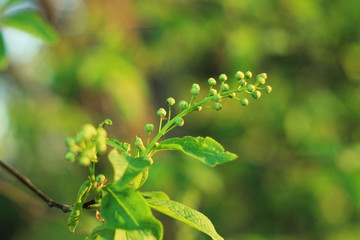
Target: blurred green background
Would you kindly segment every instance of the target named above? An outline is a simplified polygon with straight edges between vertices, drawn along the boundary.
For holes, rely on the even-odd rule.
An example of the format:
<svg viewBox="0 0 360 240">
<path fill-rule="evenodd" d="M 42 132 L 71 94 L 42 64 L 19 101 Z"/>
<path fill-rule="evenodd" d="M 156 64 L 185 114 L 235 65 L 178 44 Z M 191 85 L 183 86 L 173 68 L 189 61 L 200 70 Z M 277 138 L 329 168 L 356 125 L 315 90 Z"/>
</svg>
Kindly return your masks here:
<svg viewBox="0 0 360 240">
<path fill-rule="evenodd" d="M 227 101 L 220 112 L 205 110 L 186 117 L 184 127 L 173 132 L 173 136 L 211 136 L 220 142 L 226 149 L 240 156 L 236 161 L 214 168 L 209 168 L 196 161 L 175 153 L 162 153 L 157 158 L 144 189 L 165 191 L 175 200 L 185 203 L 205 213 L 213 222 L 220 235 L 229 240 L 294 239 L 322 239 L 337 240 L 358 239 L 360 234 L 360 31 L 360 2 L 348 0 L 337 1 L 289 0 L 205 0 L 191 1 L 87 0 L 40 0 L 25 2 L 41 11 L 60 36 L 59 41 L 50 47 L 31 36 L 8 28 L 3 29 L 10 64 L 0 75 L 0 157 L 31 179 L 33 183 L 56 200 L 70 204 L 75 201 L 77 189 L 87 176 L 87 169 L 65 161 L 65 138 L 73 135 L 83 123 L 97 124 L 108 117 L 115 123 L 109 129 L 110 137 L 133 142 L 136 135 L 144 137 L 143 125 L 149 122 L 158 123 L 154 111 L 164 106 L 166 98 L 171 96 L 178 100 L 188 95 L 191 84 L 197 81 L 205 90 L 207 79 L 225 73 L 232 77 L 237 70 L 268 73 L 268 82 L 273 88 L 273 93 L 264 95 L 260 100 L 251 100 L 247 108 L 234 101 Z M 5 171 L 0 170 L 0 219 L 1 239 L 21 240 L 26 239 L 82 239 L 97 223 L 92 212 L 88 211 L 81 219 L 76 235 L 69 233 L 66 225 L 67 215 L 58 210 L 49 208 Z M 210 239 L 185 225 L 159 215 L 165 226 L 165 239 Z M 108 161 L 102 161 L 99 170 L 112 174 Z"/>
</svg>

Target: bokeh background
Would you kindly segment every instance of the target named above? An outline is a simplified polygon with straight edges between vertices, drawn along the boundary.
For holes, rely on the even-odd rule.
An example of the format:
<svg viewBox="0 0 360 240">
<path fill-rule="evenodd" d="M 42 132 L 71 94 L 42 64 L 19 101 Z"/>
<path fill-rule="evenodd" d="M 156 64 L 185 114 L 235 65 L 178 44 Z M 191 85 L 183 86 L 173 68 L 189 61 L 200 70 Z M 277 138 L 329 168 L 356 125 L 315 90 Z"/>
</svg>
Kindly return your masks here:
<svg viewBox="0 0 360 240">
<path fill-rule="evenodd" d="M 157 121 L 155 111 L 164 105 L 167 97 L 188 98 L 190 85 L 196 81 L 205 90 L 207 79 L 226 72 L 231 79 L 236 71 L 267 72 L 274 91 L 244 107 L 235 101 L 227 101 L 220 112 L 205 110 L 193 114 L 186 118 L 184 127 L 173 132 L 171 136 L 210 136 L 218 140 L 226 149 L 239 155 L 237 160 L 215 168 L 209 168 L 196 161 L 175 153 L 162 153 L 157 158 L 144 189 L 165 191 L 175 200 L 185 203 L 205 213 L 213 222 L 220 234 L 227 240 L 296 239 L 322 239 L 337 240 L 358 239 L 360 235 L 360 13 L 360 2 L 349 0 L 334 1 L 248 0 L 149 1 L 129 0 L 40 0 L 24 2 L 38 9 L 59 34 L 59 41 L 52 45 L 45 44 L 30 35 L 8 28 L 3 28 L 10 64 L 0 75 L 0 157 L 32 180 L 39 188 L 58 201 L 70 204 L 74 202 L 77 190 L 86 177 L 87 169 L 65 161 L 65 138 L 73 135 L 83 123 L 97 124 L 108 117 L 115 123 L 109 129 L 111 138 L 132 142 L 136 135 L 144 137 L 143 124 Z M 69 233 L 66 225 L 67 215 L 56 209 L 50 209 L 5 171 L 0 170 L 0 238 L 13 240 L 32 239 L 83 239 L 97 223 L 91 211 L 82 216 L 76 235 Z M 165 226 L 165 239 L 210 239 L 185 225 L 159 215 Z M 110 164 L 104 159 L 99 170 L 111 174 Z"/>
</svg>

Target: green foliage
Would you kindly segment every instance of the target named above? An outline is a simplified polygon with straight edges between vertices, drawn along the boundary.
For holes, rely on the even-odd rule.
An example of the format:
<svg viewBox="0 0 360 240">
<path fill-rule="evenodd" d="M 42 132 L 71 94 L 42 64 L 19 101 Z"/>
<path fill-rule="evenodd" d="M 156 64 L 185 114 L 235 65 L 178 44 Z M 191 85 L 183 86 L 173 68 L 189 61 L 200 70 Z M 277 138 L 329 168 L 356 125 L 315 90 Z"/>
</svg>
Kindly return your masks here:
<svg viewBox="0 0 360 240">
<path fill-rule="evenodd" d="M 18 10 L 13 10 L 9 12 L 8 9 L 19 3 L 24 2 L 20 0 L 9 0 L 2 3 L 0 7 L 0 21 L 2 27 L 9 27 L 14 28 L 32 35 L 38 38 L 47 43 L 51 43 L 52 44 L 57 42 L 58 36 L 54 29 L 45 21 L 43 19 L 37 11 L 21 8 Z M 6 45 L 5 45 L 2 32 L 0 32 L 0 70 L 6 69 L 8 60 L 7 59 Z"/>
<path fill-rule="evenodd" d="M 215 166 L 226 162 L 231 161 L 237 158 L 237 155 L 229 152 L 225 152 L 223 147 L 217 142 L 213 139 L 209 137 L 204 138 L 200 137 L 195 138 L 193 137 L 188 136 L 181 138 L 173 138 L 162 141 L 156 148 L 155 151 L 166 150 L 177 150 L 182 152 L 201 161 L 208 166 L 214 167 Z"/>
<path fill-rule="evenodd" d="M 224 74 L 220 75 L 221 88 L 216 95 L 210 93 L 216 85 L 216 81 L 209 81 L 209 93 L 204 99 L 197 101 L 197 97 L 200 92 L 199 84 L 193 84 L 190 91 L 191 97 L 190 102 L 183 100 L 179 102 L 180 112 L 172 118 L 171 113 L 172 107 L 175 103 L 175 99 L 169 97 L 166 101 L 169 107 L 168 113 L 164 108 L 160 108 L 156 113 L 159 118 L 159 131 L 152 139 L 150 133 L 155 129 L 153 124 L 145 124 L 144 131 L 148 134 L 147 145 L 143 143 L 142 139 L 136 136 L 134 144 L 135 150 L 131 153 L 131 144 L 123 143 L 115 139 L 108 139 L 106 131 L 104 127 L 113 123 L 109 120 L 104 121 L 97 129 L 90 124 L 85 124 L 74 138 L 68 138 L 66 142 L 69 150 L 65 157 L 72 162 L 77 161 L 80 165 L 89 166 L 89 180 L 84 183 L 78 193 L 77 202 L 73 205 L 71 214 L 68 222 L 70 231 L 74 232 L 79 220 L 82 207 L 86 200 L 90 190 L 94 189 L 95 203 L 92 207 L 99 211 L 99 218 L 104 223 L 93 230 L 88 239 L 114 239 L 120 236 L 124 239 L 131 239 L 135 240 L 148 239 L 162 240 L 163 234 L 162 224 L 152 215 L 151 208 L 182 222 L 208 235 L 215 240 L 223 239 L 216 231 L 210 220 L 203 214 L 180 203 L 171 200 L 164 192 L 146 192 L 142 193 L 138 190 L 147 180 L 150 167 L 154 162 L 152 158 L 157 152 L 165 150 L 176 150 L 198 160 L 211 167 L 231 161 L 237 158 L 236 154 L 225 151 L 221 144 L 209 137 L 195 137 L 186 136 L 182 138 L 171 138 L 158 142 L 161 138 L 174 128 L 183 126 L 185 116 L 204 107 L 212 108 L 218 111 L 222 108 L 220 101 L 227 98 L 239 100 L 235 94 L 253 94 L 266 89 L 261 86 L 267 78 L 266 74 L 260 75 L 264 80 L 253 84 L 245 84 L 238 81 L 244 79 L 239 71 L 235 76 L 236 80 L 232 89 L 225 81 L 229 78 Z M 104 153 L 106 149 L 105 143 L 114 148 L 108 153 L 108 158 L 114 170 L 113 183 L 108 184 L 105 175 L 98 175 L 95 179 L 95 164 L 99 161 L 97 153 Z M 244 76 L 249 80 L 252 74 L 248 71 Z M 161 124 L 166 121 L 165 126 Z"/>
</svg>

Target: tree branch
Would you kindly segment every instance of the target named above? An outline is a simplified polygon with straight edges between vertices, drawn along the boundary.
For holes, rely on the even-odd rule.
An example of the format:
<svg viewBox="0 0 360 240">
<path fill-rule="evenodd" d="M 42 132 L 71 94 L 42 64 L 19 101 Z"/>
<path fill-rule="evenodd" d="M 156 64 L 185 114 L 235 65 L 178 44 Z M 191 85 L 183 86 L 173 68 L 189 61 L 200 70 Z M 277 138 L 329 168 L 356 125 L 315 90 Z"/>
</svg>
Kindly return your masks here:
<svg viewBox="0 0 360 240">
<path fill-rule="evenodd" d="M 38 188 L 34 185 L 33 185 L 29 179 L 24 176 L 15 169 L 8 165 L 0 159 L 0 166 L 2 167 L 15 177 L 39 197 L 44 201 L 46 202 L 48 206 L 52 208 L 53 207 L 61 209 L 64 213 L 69 212 L 71 212 L 71 205 L 61 204 L 54 200 L 49 197 Z M 97 203 L 93 200 L 84 203 L 83 208 L 91 208 L 92 204 L 93 205 Z"/>
</svg>

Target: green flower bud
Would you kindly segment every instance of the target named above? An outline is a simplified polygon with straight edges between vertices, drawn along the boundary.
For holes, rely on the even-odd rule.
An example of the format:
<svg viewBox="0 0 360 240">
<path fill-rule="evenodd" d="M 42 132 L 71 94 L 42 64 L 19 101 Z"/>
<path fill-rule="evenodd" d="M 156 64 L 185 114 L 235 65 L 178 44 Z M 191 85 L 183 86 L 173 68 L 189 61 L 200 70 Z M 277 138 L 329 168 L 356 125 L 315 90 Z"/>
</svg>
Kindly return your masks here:
<svg viewBox="0 0 360 240">
<path fill-rule="evenodd" d="M 245 79 L 250 79 L 252 77 L 252 73 L 250 71 L 246 71 L 248 72 L 245 72 Z"/>
<path fill-rule="evenodd" d="M 213 107 L 216 111 L 220 111 L 222 108 L 222 104 L 218 102 L 215 102 Z"/>
<path fill-rule="evenodd" d="M 106 141 L 107 137 L 107 133 L 105 129 L 103 128 L 98 128 L 97 130 L 97 134 L 95 138 L 96 148 L 96 149 L 99 153 L 103 153 L 105 152 L 107 148 Z"/>
<path fill-rule="evenodd" d="M 257 76 L 256 81 L 258 84 L 263 85 L 267 82 L 266 81 L 265 78 L 261 77 L 262 76 Z"/>
<path fill-rule="evenodd" d="M 265 87 L 265 92 L 268 93 L 272 92 L 272 87 L 269 85 Z"/>
<path fill-rule="evenodd" d="M 267 74 L 266 73 L 263 73 L 259 74 L 256 76 L 264 78 L 266 81 L 267 77 Z"/>
<path fill-rule="evenodd" d="M 101 185 L 106 181 L 106 179 L 105 175 L 101 174 L 100 173 L 97 177 L 96 175 L 96 179 L 95 179 L 98 184 Z"/>
<path fill-rule="evenodd" d="M 221 74 L 219 77 L 219 81 L 224 82 L 228 79 L 227 78 L 226 74 Z"/>
<path fill-rule="evenodd" d="M 222 97 L 221 96 L 220 94 L 215 94 L 214 97 L 214 101 L 216 102 L 220 101 Z"/>
<path fill-rule="evenodd" d="M 188 102 L 184 100 L 183 100 L 179 102 L 179 106 L 181 109 L 185 109 L 188 108 Z"/>
<path fill-rule="evenodd" d="M 175 103 L 175 99 L 171 97 L 169 97 L 169 99 L 168 97 L 166 101 L 168 105 L 173 106 Z"/>
<path fill-rule="evenodd" d="M 257 90 L 258 91 L 255 91 L 251 94 L 254 99 L 259 99 L 261 96 L 261 92 Z"/>
<path fill-rule="evenodd" d="M 93 125 L 89 124 L 85 124 L 84 126 L 83 124 L 81 131 L 84 138 L 84 139 L 89 141 L 95 136 L 97 132 L 95 127 Z"/>
<path fill-rule="evenodd" d="M 69 153 L 66 153 L 65 158 L 67 160 L 70 162 L 74 162 L 75 160 L 75 154 L 71 152 L 67 152 Z"/>
<path fill-rule="evenodd" d="M 166 110 L 163 108 L 159 108 L 157 112 L 157 115 L 161 117 L 165 117 L 166 115 Z"/>
<path fill-rule="evenodd" d="M 208 80 L 208 84 L 211 86 L 215 86 L 216 84 L 216 80 L 213 78 L 209 78 Z"/>
<path fill-rule="evenodd" d="M 65 142 L 68 147 L 71 147 L 76 145 L 76 142 L 74 138 L 70 137 L 66 139 Z"/>
<path fill-rule="evenodd" d="M 144 128 L 145 132 L 150 133 L 154 130 L 154 125 L 149 123 L 147 124 L 145 124 Z"/>
<path fill-rule="evenodd" d="M 184 125 L 184 121 L 183 118 L 178 118 L 175 120 L 175 124 L 180 127 L 182 127 Z"/>
<path fill-rule="evenodd" d="M 247 86 L 247 90 L 252 93 L 253 92 L 257 89 L 256 88 L 253 84 L 248 84 Z"/>
<path fill-rule="evenodd" d="M 222 83 L 220 87 L 221 90 L 224 91 L 228 91 L 230 88 L 228 84 L 224 83 Z"/>
<path fill-rule="evenodd" d="M 239 81 L 239 86 L 241 87 L 245 87 L 247 84 L 246 80 L 243 79 Z"/>
<path fill-rule="evenodd" d="M 210 88 L 209 95 L 212 96 L 213 96 L 217 94 L 217 90 L 212 88 L 211 90 Z"/>
<path fill-rule="evenodd" d="M 229 94 L 229 98 L 235 98 L 236 97 L 236 93 L 234 92 Z"/>
<path fill-rule="evenodd" d="M 90 158 L 84 155 L 81 155 L 79 159 L 78 157 L 78 162 L 79 164 L 84 166 L 88 166 L 91 162 Z"/>
<path fill-rule="evenodd" d="M 237 73 L 236 71 L 235 77 L 237 80 L 241 80 L 245 78 L 245 74 L 243 72 L 239 71 Z"/>
<path fill-rule="evenodd" d="M 194 83 L 192 86 L 191 91 L 190 91 L 192 95 L 198 95 L 199 94 L 200 88 L 199 84 Z"/>
<path fill-rule="evenodd" d="M 247 106 L 249 104 L 249 100 L 247 98 L 244 98 L 240 99 L 240 102 L 242 106 Z"/>
</svg>

